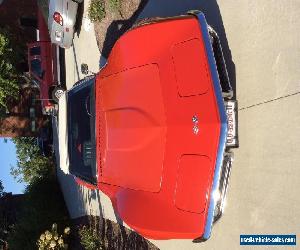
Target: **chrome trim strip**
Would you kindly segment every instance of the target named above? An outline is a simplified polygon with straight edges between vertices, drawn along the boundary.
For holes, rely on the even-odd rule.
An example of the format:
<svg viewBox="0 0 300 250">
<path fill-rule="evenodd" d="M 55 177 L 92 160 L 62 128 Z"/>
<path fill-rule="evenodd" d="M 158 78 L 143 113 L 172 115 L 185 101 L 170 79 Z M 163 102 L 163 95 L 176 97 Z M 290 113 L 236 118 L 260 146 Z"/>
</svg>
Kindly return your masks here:
<svg viewBox="0 0 300 250">
<path fill-rule="evenodd" d="M 227 119 L 225 107 L 220 84 L 219 77 L 215 60 L 212 47 L 209 36 L 208 27 L 204 14 L 201 12 L 194 14 L 198 19 L 204 42 L 209 65 L 215 93 L 219 110 L 219 114 L 221 123 L 221 128 L 219 142 L 218 150 L 215 168 L 212 187 L 210 194 L 210 200 L 204 233 L 202 237 L 204 241 L 209 238 L 211 234 L 212 226 L 214 219 L 214 212 L 217 201 L 214 198 L 214 192 L 218 191 L 219 180 L 222 167 L 225 149 L 226 144 L 227 132 Z"/>
</svg>

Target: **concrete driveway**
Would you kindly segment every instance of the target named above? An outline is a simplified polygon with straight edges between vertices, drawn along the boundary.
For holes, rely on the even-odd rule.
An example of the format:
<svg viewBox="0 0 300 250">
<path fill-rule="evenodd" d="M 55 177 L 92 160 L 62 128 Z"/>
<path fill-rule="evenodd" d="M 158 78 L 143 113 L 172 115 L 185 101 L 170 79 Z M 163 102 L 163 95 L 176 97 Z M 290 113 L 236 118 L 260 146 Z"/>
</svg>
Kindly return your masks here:
<svg viewBox="0 0 300 250">
<path fill-rule="evenodd" d="M 239 126 L 240 148 L 235 151 L 235 161 L 233 166 L 230 187 L 224 216 L 213 228 L 212 236 L 206 243 L 194 243 L 184 240 L 151 241 L 161 249 L 253 249 L 253 247 L 240 247 L 239 242 L 239 234 L 299 234 L 300 230 L 300 196 L 298 192 L 300 188 L 300 131 L 299 127 L 300 121 L 300 34 L 299 30 L 300 24 L 300 2 L 295 0 L 278 1 L 274 0 L 259 1 L 251 0 L 238 1 L 234 0 L 205 1 L 179 0 L 150 0 L 141 14 L 140 18 L 155 16 L 170 16 L 180 14 L 190 9 L 200 9 L 205 13 L 208 21 L 219 34 L 226 59 L 231 80 L 236 89 L 236 95 L 239 102 Z M 97 70 L 100 55 L 97 49 L 93 32 L 85 32 L 82 27 L 79 38 L 74 38 L 74 48 L 66 51 L 66 66 L 67 84 L 69 88 L 78 79 L 82 77 L 77 68 L 81 62 L 87 62 L 92 70 Z M 106 209 L 104 216 L 110 216 L 115 220 L 109 202 L 101 195 L 89 193 L 85 190 L 77 198 L 76 203 L 72 197 L 69 202 L 73 216 L 91 212 L 101 214 Z M 72 186 L 66 196 L 74 192 Z M 81 208 L 78 204 L 82 202 L 84 209 L 78 212 Z M 85 1 L 85 11 L 89 1 Z M 66 185 L 63 178 L 62 186 Z M 79 190 L 73 182 L 73 187 Z"/>
<path fill-rule="evenodd" d="M 81 72 L 81 63 L 87 63 L 90 71 L 95 72 L 99 71 L 100 60 L 102 64 L 105 62 L 105 59 L 101 57 L 97 44 L 93 24 L 89 21 L 88 16 L 88 8 L 90 1 L 84 1 L 84 3 L 79 6 L 76 26 L 78 26 L 77 31 L 74 36 L 73 42 L 73 46 L 69 49 L 65 50 L 66 70 L 66 79 L 67 89 L 72 88 L 73 84 L 84 77 Z"/>
</svg>

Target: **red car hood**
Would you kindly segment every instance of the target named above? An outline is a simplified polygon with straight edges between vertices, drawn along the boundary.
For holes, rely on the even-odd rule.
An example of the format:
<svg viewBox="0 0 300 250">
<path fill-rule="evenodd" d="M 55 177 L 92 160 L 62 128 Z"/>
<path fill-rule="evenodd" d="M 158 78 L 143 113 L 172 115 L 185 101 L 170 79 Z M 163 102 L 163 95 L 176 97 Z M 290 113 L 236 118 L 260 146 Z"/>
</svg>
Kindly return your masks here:
<svg viewBox="0 0 300 250">
<path fill-rule="evenodd" d="M 160 191 L 165 148 L 166 136 L 167 129 L 166 124 L 165 110 L 162 97 L 158 66 L 155 64 L 149 64 L 117 73 L 100 79 L 101 89 L 97 107 L 101 107 L 101 114 L 102 118 L 100 121 L 101 127 L 100 131 L 101 149 L 101 177 L 103 182 L 128 188 L 153 192 Z"/>
<path fill-rule="evenodd" d="M 127 224 L 143 235 L 152 238 L 195 238 L 201 236 L 204 230 L 220 135 L 220 117 L 203 40 L 197 19 L 192 17 L 187 17 L 179 19 L 167 21 L 141 27 L 128 32 L 117 41 L 109 57 L 107 66 L 98 73 L 96 84 L 96 111 L 97 161 L 99 172 L 99 188 L 109 195 L 118 214 Z"/>
<path fill-rule="evenodd" d="M 167 149 L 177 155 L 177 161 L 173 167 L 177 172 L 175 191 L 175 205 L 180 209 L 187 211 L 200 213 L 204 211 L 207 201 L 213 167 L 211 160 L 211 154 L 209 145 L 217 145 L 218 139 L 218 127 L 217 112 L 208 105 L 210 102 L 205 94 L 209 89 L 209 80 L 205 78 L 207 74 L 196 80 L 187 77 L 194 74 L 192 65 L 197 65 L 197 71 L 204 66 L 196 64 L 202 63 L 198 55 L 194 57 L 190 55 L 189 62 L 180 60 L 184 55 L 183 51 L 189 49 L 199 50 L 200 41 L 196 39 L 173 47 L 172 53 L 174 64 L 174 72 L 177 77 L 177 95 L 175 96 L 177 104 L 171 106 L 167 99 L 172 99 L 171 93 L 163 95 L 163 87 L 158 64 L 154 63 L 136 67 L 103 77 L 99 77 L 98 84 L 100 84 L 97 106 L 99 112 L 100 136 L 100 170 L 101 182 L 135 190 L 154 192 L 159 192 L 161 188 L 163 171 L 166 164 L 165 153 Z M 187 79 L 190 84 L 185 84 Z M 200 80 L 204 84 L 198 84 Z"/>
</svg>

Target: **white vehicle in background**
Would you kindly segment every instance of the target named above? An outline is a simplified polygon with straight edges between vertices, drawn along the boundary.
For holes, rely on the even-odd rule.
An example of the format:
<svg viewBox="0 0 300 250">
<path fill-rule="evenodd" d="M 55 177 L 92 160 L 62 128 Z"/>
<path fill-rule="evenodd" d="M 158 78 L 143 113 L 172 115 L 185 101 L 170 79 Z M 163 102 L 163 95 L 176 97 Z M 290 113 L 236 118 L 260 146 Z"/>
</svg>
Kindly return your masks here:
<svg viewBox="0 0 300 250">
<path fill-rule="evenodd" d="M 84 1 L 82 0 L 49 0 L 49 5 L 48 28 L 50 33 L 51 42 L 56 44 L 63 48 L 67 48 L 71 47 L 74 34 L 74 28 L 76 20 L 78 5 Z"/>
</svg>

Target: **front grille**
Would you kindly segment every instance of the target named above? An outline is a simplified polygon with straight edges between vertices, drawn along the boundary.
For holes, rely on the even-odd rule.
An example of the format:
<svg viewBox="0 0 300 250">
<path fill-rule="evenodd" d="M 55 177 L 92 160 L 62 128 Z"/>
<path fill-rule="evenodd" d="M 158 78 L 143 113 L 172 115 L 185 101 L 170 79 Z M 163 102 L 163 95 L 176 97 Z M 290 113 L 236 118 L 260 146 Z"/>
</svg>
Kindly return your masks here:
<svg viewBox="0 0 300 250">
<path fill-rule="evenodd" d="M 213 28 L 209 26 L 208 30 L 209 30 L 210 41 L 211 41 L 212 46 L 215 59 L 218 73 L 221 86 L 224 97 L 230 99 L 233 97 L 233 93 L 232 86 L 231 86 L 227 70 L 224 57 L 223 55 L 222 48 L 219 38 L 217 34 L 213 29 Z"/>
</svg>

